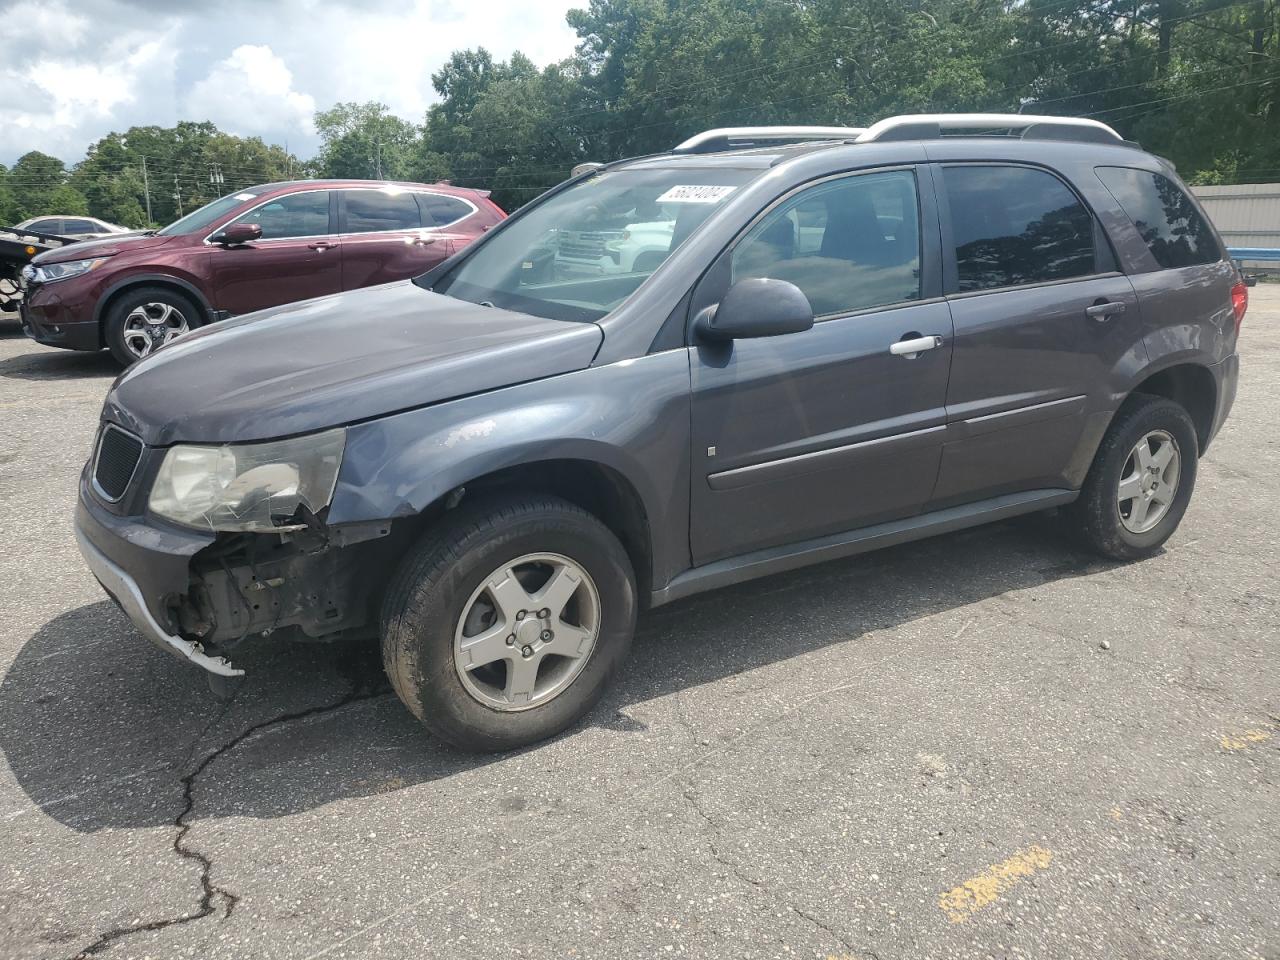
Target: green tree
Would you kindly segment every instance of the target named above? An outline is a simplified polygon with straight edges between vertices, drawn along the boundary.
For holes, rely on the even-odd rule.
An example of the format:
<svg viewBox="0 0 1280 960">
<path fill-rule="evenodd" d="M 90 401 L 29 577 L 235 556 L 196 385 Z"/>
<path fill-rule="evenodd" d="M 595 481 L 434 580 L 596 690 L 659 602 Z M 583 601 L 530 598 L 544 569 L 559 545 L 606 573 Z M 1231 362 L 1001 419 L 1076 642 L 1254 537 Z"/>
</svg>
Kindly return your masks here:
<svg viewBox="0 0 1280 960">
<path fill-rule="evenodd" d="M 87 202 L 83 194 L 68 183 L 68 173 L 62 160 L 37 151 L 32 151 L 19 158 L 7 175 L 6 180 L 12 196 L 11 205 L 13 218 L 18 221 L 42 215 L 57 214 L 84 214 L 88 212 Z"/>
<path fill-rule="evenodd" d="M 403 179 L 407 174 L 418 137 L 416 126 L 390 113 L 386 105 L 374 102 L 364 103 L 338 103 L 329 110 L 317 113 L 314 119 L 316 129 L 322 140 L 322 147 L 314 165 L 318 176 L 365 179 Z"/>
<path fill-rule="evenodd" d="M 0 163 L 0 226 L 12 225 L 22 219 L 16 215 L 16 200 L 8 181 L 8 169 Z"/>
</svg>

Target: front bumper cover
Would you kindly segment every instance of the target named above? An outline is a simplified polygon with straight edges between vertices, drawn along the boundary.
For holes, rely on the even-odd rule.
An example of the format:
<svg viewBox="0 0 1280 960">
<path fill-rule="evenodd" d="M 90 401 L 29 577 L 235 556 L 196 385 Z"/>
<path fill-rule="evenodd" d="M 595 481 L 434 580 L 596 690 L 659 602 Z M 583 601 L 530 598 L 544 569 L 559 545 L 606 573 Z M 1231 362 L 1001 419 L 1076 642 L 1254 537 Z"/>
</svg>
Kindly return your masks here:
<svg viewBox="0 0 1280 960">
<path fill-rule="evenodd" d="M 235 667 L 224 657 L 207 655 L 200 644 L 168 633 L 153 616 L 144 599 L 137 582 L 92 544 L 78 525 L 76 531 L 78 545 L 90 569 L 106 591 L 129 617 L 136 627 L 148 640 L 175 656 L 188 661 L 214 674 L 226 677 L 241 676 L 245 671 Z"/>
<path fill-rule="evenodd" d="M 211 536 L 160 529 L 131 518 L 118 516 L 107 511 L 93 500 L 86 471 L 81 480 L 75 523 L 77 542 L 87 564 L 99 582 L 146 638 L 165 651 L 217 675 L 238 676 L 244 672 L 232 666 L 224 657 L 207 655 L 200 644 L 176 635 L 163 625 L 169 619 L 158 605 L 167 597 L 182 594 L 187 589 L 191 556 L 214 541 Z"/>
</svg>

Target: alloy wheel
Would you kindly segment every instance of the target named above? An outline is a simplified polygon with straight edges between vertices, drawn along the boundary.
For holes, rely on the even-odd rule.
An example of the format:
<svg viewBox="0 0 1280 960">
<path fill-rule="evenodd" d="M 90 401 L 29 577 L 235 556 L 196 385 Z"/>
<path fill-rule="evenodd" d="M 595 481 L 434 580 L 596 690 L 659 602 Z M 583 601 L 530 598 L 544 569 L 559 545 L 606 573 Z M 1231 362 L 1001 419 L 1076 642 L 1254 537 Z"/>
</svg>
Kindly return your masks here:
<svg viewBox="0 0 1280 960">
<path fill-rule="evenodd" d="M 180 310 L 171 304 L 160 302 L 152 302 L 138 305 L 126 316 L 123 326 L 122 340 L 133 357 L 141 358 L 149 355 L 152 351 L 190 331 L 188 320 Z"/>
<path fill-rule="evenodd" d="M 555 553 L 526 554 L 496 569 L 484 579 L 465 604 L 455 628 L 454 657 L 457 672 L 469 694 L 484 705 L 500 711 L 523 710 L 546 703 L 569 687 L 586 665 L 599 637 L 601 605 L 597 588 L 588 573 L 573 560 Z"/>
<path fill-rule="evenodd" d="M 1179 448 L 1171 434 L 1163 430 L 1152 430 L 1143 436 L 1132 449 L 1121 472 L 1117 504 L 1122 525 L 1131 533 L 1140 534 L 1150 531 L 1163 519 L 1172 505 L 1178 489 L 1181 461 Z"/>
</svg>

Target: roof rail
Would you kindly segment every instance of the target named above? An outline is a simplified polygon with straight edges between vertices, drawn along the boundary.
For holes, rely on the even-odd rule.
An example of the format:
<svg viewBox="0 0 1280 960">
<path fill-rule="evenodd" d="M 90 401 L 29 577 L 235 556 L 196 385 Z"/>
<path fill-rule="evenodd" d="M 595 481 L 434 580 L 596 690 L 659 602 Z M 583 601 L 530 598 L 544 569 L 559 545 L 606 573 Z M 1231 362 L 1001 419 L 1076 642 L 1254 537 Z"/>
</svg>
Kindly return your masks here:
<svg viewBox="0 0 1280 960">
<path fill-rule="evenodd" d="M 1128 143 L 1112 127 L 1099 121 L 1086 118 L 989 113 L 925 114 L 895 116 L 878 121 L 857 138 L 858 143 L 928 139 L 940 138 L 943 130 L 1019 130 L 1021 138 L 1082 141 L 1097 143 Z"/>
<path fill-rule="evenodd" d="M 710 153 L 780 142 L 796 142 L 826 140 L 852 140 L 867 132 L 866 128 L 822 126 L 769 126 L 765 127 L 744 127 L 720 128 L 704 131 L 684 141 L 673 149 L 673 153 Z"/>
</svg>

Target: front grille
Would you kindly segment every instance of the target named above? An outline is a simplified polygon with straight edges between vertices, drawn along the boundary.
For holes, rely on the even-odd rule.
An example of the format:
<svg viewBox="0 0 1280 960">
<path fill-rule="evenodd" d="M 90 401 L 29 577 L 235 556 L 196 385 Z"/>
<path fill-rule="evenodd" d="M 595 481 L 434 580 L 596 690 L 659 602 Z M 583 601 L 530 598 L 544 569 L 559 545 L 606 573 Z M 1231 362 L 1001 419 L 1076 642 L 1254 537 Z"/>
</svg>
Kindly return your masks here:
<svg viewBox="0 0 1280 960">
<path fill-rule="evenodd" d="M 127 489 L 136 469 L 143 450 L 143 444 L 139 439 L 112 425 L 107 425 L 100 438 L 94 470 L 94 479 L 100 493 L 111 501 L 119 500 Z"/>
<path fill-rule="evenodd" d="M 559 235 L 558 249 L 561 256 L 574 259 L 598 260 L 605 255 L 606 241 L 622 239 L 622 231 L 602 231 L 580 232 L 562 231 Z"/>
</svg>

